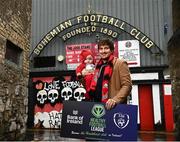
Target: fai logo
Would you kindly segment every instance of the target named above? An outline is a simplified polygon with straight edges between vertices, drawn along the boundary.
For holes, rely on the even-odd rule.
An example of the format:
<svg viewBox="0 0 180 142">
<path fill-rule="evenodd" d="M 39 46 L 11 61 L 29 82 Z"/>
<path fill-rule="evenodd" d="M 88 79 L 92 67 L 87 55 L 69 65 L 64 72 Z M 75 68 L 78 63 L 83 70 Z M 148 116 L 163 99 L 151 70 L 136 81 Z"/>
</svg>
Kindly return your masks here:
<svg viewBox="0 0 180 142">
<path fill-rule="evenodd" d="M 116 113 L 115 113 L 113 118 L 114 122 L 114 123 L 118 128 L 123 129 L 129 124 L 129 115 L 128 114 Z"/>
<path fill-rule="evenodd" d="M 103 105 L 99 104 L 95 104 L 92 109 L 91 112 L 96 118 L 100 118 L 101 117 L 105 114 L 105 110 Z"/>
</svg>

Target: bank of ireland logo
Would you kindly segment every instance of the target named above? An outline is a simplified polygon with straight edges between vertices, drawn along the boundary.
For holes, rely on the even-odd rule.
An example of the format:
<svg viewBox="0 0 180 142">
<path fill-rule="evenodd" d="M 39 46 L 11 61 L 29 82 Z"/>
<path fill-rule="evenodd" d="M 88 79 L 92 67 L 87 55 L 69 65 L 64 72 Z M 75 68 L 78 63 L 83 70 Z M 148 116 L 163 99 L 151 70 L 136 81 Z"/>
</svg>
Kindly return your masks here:
<svg viewBox="0 0 180 142">
<path fill-rule="evenodd" d="M 127 114 L 123 114 L 119 112 L 120 113 L 115 113 L 113 118 L 114 122 L 114 123 L 118 128 L 123 129 L 128 126 L 129 122 L 129 115 Z"/>
<path fill-rule="evenodd" d="M 105 109 L 103 105 L 99 104 L 95 104 L 92 109 L 91 112 L 96 118 L 101 118 L 105 113 Z"/>
</svg>

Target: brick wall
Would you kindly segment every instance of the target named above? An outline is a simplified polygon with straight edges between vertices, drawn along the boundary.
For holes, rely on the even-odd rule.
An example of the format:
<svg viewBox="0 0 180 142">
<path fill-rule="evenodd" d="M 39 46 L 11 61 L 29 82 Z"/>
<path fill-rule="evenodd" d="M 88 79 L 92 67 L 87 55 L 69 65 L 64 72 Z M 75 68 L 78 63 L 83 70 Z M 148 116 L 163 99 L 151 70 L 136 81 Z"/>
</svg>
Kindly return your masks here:
<svg viewBox="0 0 180 142">
<path fill-rule="evenodd" d="M 29 63 L 29 57 L 28 59 L 30 48 L 30 41 L 31 19 L 31 0 L 1 0 L 0 9 L 0 140 L 7 138 L 6 135 L 10 136 L 9 133 L 13 133 L 20 134 L 24 133 L 26 129 L 27 116 L 28 108 L 28 89 Z M 8 40 L 10 41 L 22 49 L 22 64 L 20 67 L 16 66 L 10 62 L 6 61 L 5 57 L 6 49 L 6 41 Z"/>
</svg>

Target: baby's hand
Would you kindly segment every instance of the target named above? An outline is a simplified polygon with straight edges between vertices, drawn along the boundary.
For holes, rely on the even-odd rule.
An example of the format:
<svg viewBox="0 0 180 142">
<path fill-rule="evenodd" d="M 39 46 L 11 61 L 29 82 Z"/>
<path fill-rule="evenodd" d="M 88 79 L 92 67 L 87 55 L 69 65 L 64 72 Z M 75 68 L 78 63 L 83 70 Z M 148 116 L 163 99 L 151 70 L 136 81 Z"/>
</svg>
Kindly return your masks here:
<svg viewBox="0 0 180 142">
<path fill-rule="evenodd" d="M 82 70 L 82 75 L 84 76 L 88 74 L 88 71 L 85 69 Z"/>
<path fill-rule="evenodd" d="M 85 76 L 91 74 L 95 73 L 94 72 L 93 70 L 89 70 L 83 69 L 82 71 L 82 75 Z"/>
<path fill-rule="evenodd" d="M 94 74 L 94 70 L 87 70 L 89 74 Z"/>
</svg>

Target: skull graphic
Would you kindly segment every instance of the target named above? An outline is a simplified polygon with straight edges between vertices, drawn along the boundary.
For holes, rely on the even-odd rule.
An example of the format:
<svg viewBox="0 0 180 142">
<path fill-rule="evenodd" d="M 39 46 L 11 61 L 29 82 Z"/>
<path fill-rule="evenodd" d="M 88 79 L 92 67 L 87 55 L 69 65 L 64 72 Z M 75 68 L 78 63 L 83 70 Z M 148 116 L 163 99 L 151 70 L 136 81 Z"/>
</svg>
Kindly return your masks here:
<svg viewBox="0 0 180 142">
<path fill-rule="evenodd" d="M 76 88 L 74 91 L 74 98 L 78 101 L 83 101 L 81 100 L 85 99 L 85 95 L 86 91 L 84 88 Z"/>
<path fill-rule="evenodd" d="M 44 103 L 47 99 L 47 92 L 44 90 L 40 90 L 39 92 L 38 90 L 37 96 L 37 100 L 40 104 L 44 104 Z"/>
<path fill-rule="evenodd" d="M 54 103 L 58 98 L 59 94 L 57 90 L 55 89 L 53 89 L 49 91 L 48 94 L 48 100 L 52 103 Z"/>
<path fill-rule="evenodd" d="M 72 89 L 70 87 L 66 87 L 62 89 L 61 94 L 62 98 L 64 98 L 64 100 L 69 100 L 70 97 L 72 97 Z"/>
</svg>

